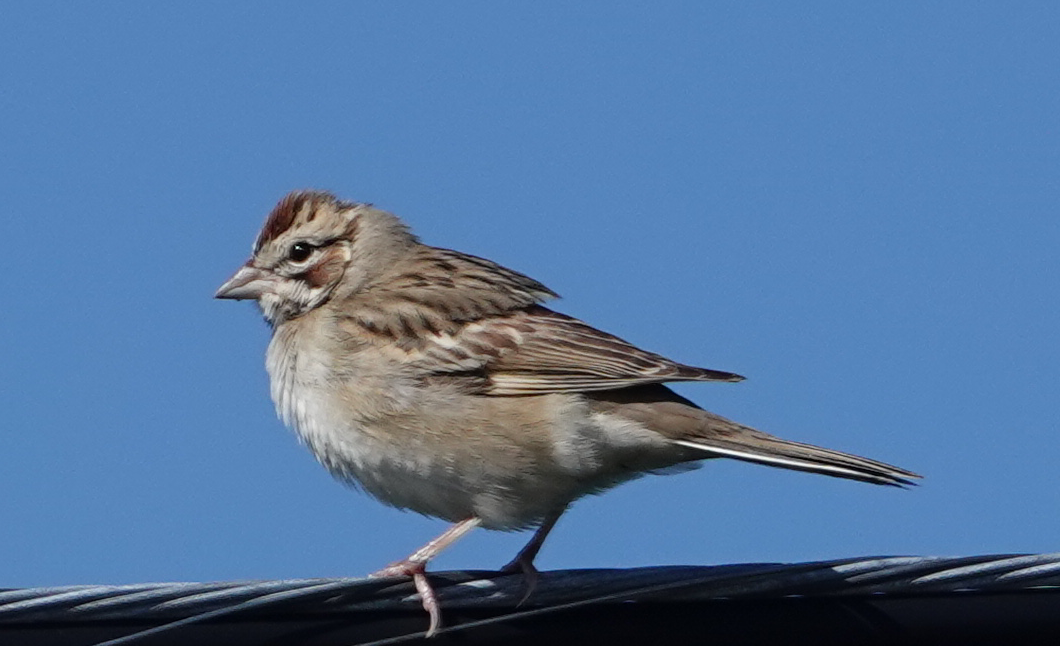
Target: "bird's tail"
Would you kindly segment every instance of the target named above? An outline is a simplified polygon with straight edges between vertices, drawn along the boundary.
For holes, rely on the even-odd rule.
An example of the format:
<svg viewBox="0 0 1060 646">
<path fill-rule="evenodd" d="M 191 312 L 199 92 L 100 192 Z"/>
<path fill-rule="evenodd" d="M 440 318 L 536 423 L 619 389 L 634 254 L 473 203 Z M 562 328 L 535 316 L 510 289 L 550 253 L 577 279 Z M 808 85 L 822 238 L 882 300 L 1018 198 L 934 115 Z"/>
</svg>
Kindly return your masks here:
<svg viewBox="0 0 1060 646">
<path fill-rule="evenodd" d="M 695 437 L 689 437 L 673 440 L 676 444 L 705 453 L 704 457 L 725 457 L 772 466 L 815 473 L 877 484 L 903 487 L 917 484 L 913 481 L 922 477 L 915 473 L 886 463 L 812 445 L 785 440 L 703 411 L 708 420 L 705 429 Z"/>
</svg>

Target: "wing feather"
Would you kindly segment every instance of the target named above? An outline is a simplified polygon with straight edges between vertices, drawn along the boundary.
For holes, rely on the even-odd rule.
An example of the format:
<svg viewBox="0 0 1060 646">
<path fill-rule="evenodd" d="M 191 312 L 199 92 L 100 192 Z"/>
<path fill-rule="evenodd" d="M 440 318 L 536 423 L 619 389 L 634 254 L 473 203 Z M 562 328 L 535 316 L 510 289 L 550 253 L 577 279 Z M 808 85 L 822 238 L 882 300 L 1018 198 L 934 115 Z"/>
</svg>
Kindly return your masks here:
<svg viewBox="0 0 1060 646">
<path fill-rule="evenodd" d="M 684 365 L 641 349 L 613 335 L 598 330 L 581 321 L 537 304 L 556 295 L 544 285 L 526 276 L 485 259 L 445 249 L 421 246 L 410 261 L 396 266 L 375 284 L 356 295 L 342 319 L 354 338 L 368 340 L 400 362 L 413 365 L 431 381 L 450 379 L 481 395 L 510 396 L 611 390 L 635 385 L 679 381 L 742 381 L 738 374 Z"/>
<path fill-rule="evenodd" d="M 675 381 L 739 381 L 744 378 L 732 373 L 684 365 L 637 347 L 615 336 L 596 329 L 576 319 L 539 306 L 532 306 L 503 316 L 476 321 L 465 326 L 457 334 L 429 336 L 424 355 L 430 365 L 424 365 L 431 373 L 466 372 L 475 363 L 485 378 L 483 395 L 509 396 L 608 390 L 641 384 Z"/>
</svg>

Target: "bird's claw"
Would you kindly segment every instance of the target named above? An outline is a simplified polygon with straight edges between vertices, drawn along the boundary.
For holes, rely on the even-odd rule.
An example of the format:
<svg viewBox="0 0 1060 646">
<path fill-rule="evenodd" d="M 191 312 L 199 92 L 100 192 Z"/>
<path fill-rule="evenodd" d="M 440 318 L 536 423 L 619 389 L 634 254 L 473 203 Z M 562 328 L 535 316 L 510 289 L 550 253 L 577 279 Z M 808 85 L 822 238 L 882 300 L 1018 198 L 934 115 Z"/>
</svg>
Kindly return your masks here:
<svg viewBox="0 0 1060 646">
<path fill-rule="evenodd" d="M 505 574 L 513 574 L 522 573 L 523 577 L 523 581 L 524 593 L 517 605 L 517 608 L 521 606 L 530 598 L 537 586 L 539 579 L 539 570 L 534 566 L 532 558 L 525 558 L 520 555 L 515 559 L 506 565 L 502 567 L 500 571 Z"/>
<path fill-rule="evenodd" d="M 393 563 L 369 575 L 370 578 L 411 577 L 421 600 L 422 607 L 429 614 L 429 626 L 425 636 L 432 637 L 438 633 L 442 626 L 440 607 L 436 594 L 426 575 L 426 564 L 421 562 L 406 560 Z"/>
</svg>

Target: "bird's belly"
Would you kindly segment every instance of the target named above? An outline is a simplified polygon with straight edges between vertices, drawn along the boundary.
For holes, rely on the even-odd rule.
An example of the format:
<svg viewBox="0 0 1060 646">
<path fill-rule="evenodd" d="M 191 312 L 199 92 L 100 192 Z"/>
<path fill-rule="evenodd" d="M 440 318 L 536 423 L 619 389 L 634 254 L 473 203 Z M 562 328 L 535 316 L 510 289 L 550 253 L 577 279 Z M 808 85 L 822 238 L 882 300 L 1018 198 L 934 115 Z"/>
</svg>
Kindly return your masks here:
<svg viewBox="0 0 1060 646">
<path fill-rule="evenodd" d="M 371 419 L 352 419 L 341 398 L 321 396 L 319 389 L 296 389 L 277 400 L 279 412 L 320 462 L 338 479 L 361 489 L 388 505 L 455 522 L 474 516 L 487 528 L 516 530 L 534 526 L 546 516 L 560 510 L 580 495 L 603 488 L 593 469 L 571 468 L 570 460 L 558 460 L 551 439 L 541 435 L 537 424 L 526 424 L 525 415 L 514 415 L 504 410 L 492 410 L 478 419 L 491 421 L 467 426 L 467 413 L 438 405 L 410 407 L 404 411 Z"/>
<path fill-rule="evenodd" d="M 484 527 L 496 529 L 521 529 L 535 525 L 551 512 L 562 509 L 581 494 L 586 487 L 576 479 L 547 462 L 514 468 L 504 462 L 491 462 L 489 458 L 443 444 L 431 447 L 429 428 L 424 437 L 407 443 L 380 438 L 380 427 L 347 425 L 323 430 L 311 424 L 298 430 L 299 435 L 319 461 L 338 479 L 363 490 L 388 505 L 455 522 L 474 516 L 481 519 Z"/>
<path fill-rule="evenodd" d="M 334 477 L 358 487 L 387 504 L 455 522 L 477 516 L 486 528 L 519 529 L 533 526 L 584 494 L 601 491 L 664 464 L 644 463 L 663 443 L 659 436 L 633 424 L 590 413 L 582 398 L 566 395 L 545 395 L 519 398 L 477 397 L 440 388 L 424 388 L 363 372 L 355 379 L 337 385 L 313 373 L 318 362 L 304 356 L 297 367 L 270 360 L 272 394 L 279 414 Z"/>
</svg>

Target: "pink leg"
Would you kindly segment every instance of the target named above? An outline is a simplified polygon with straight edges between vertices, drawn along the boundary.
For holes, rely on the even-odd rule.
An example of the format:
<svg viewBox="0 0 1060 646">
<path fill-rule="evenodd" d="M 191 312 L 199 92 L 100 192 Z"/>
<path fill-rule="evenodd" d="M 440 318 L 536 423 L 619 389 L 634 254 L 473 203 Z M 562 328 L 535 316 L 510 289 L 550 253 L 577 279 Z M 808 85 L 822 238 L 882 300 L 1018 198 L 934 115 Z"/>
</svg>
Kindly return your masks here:
<svg viewBox="0 0 1060 646">
<path fill-rule="evenodd" d="M 547 537 L 566 508 L 547 516 L 529 541 L 516 556 L 513 560 L 504 566 L 501 571 L 505 573 L 523 572 L 524 577 L 525 592 L 518 605 L 522 605 L 530 597 L 537 585 L 539 573 L 533 562 Z"/>
<path fill-rule="evenodd" d="M 440 608 L 435 593 L 425 574 L 426 563 L 480 524 L 480 520 L 473 517 L 454 524 L 442 534 L 429 542 L 404 560 L 395 562 L 368 576 L 374 578 L 410 576 L 420 596 L 423 608 L 429 614 L 430 622 L 426 637 L 432 637 L 441 627 Z"/>
</svg>

